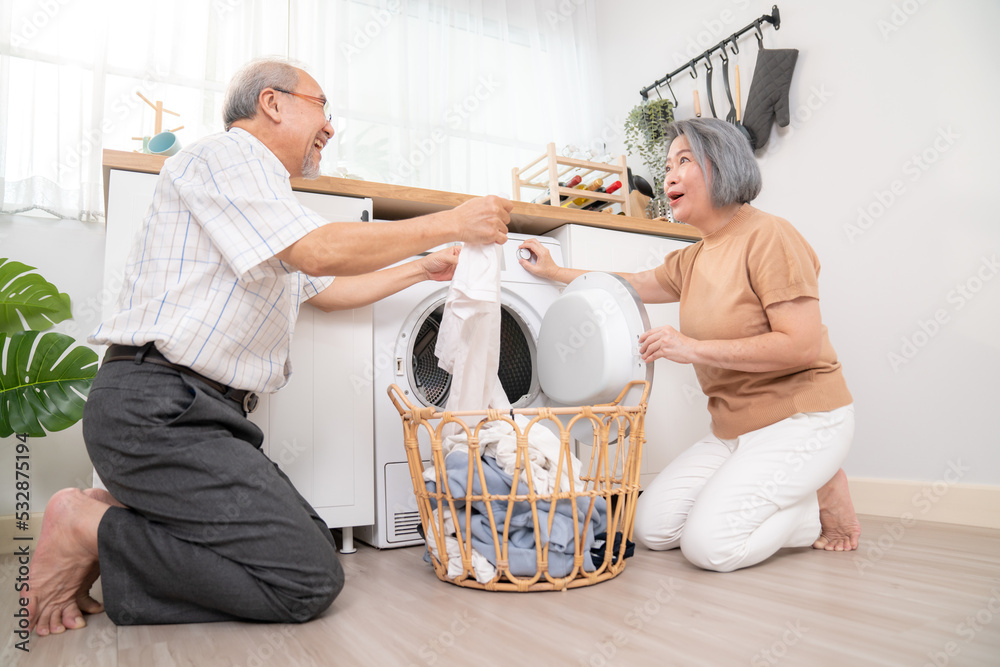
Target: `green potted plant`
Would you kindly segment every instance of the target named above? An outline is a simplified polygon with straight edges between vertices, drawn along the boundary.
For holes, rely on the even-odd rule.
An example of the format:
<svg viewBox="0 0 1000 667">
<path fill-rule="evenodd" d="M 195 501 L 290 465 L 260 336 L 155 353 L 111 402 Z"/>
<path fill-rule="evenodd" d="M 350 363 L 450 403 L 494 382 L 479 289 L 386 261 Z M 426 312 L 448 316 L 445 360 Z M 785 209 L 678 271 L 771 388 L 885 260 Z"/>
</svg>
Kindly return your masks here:
<svg viewBox="0 0 1000 667">
<path fill-rule="evenodd" d="M 625 143 L 630 154 L 638 154 L 652 175 L 655 196 L 651 206 L 663 197 L 663 189 L 666 154 L 665 129 L 668 124 L 673 122 L 673 102 L 668 99 L 659 99 L 655 100 L 644 100 L 628 112 L 625 122 Z"/>
<path fill-rule="evenodd" d="M 21 441 L 30 436 L 38 437 L 68 428 L 81 419 L 84 404 L 98 367 L 97 354 L 90 348 L 79 344 L 70 336 L 56 332 L 40 333 L 71 317 L 70 298 L 25 264 L 0 257 L 0 355 L 0 439 L 16 433 Z"/>
</svg>

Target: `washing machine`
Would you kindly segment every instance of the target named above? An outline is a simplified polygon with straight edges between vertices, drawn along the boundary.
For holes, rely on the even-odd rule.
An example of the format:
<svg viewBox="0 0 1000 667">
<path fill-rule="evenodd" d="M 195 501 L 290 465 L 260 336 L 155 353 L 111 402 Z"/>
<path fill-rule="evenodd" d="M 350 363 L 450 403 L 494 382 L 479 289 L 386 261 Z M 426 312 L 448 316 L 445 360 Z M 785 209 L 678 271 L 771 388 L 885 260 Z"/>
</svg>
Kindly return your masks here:
<svg viewBox="0 0 1000 667">
<path fill-rule="evenodd" d="M 520 265 L 518 247 L 529 235 L 509 234 L 501 255 L 501 319 L 498 379 L 513 408 L 590 404 L 611 400 L 629 379 L 652 379 L 652 365 L 643 364 L 638 354 L 638 335 L 648 328 L 648 319 L 635 293 L 625 281 L 610 274 L 587 274 L 568 286 L 532 276 Z M 425 280 L 373 305 L 373 387 L 374 397 L 375 524 L 360 528 L 356 534 L 362 540 L 378 548 L 409 546 L 423 543 L 418 531 L 420 521 L 404 447 L 401 417 L 387 395 L 387 387 L 396 383 L 412 404 L 444 408 L 450 388 L 451 375 L 438 367 L 434 350 L 449 285 Z M 560 241 L 546 237 L 534 237 L 546 247 L 557 264 L 564 264 Z M 579 395 L 578 387 L 596 383 L 617 388 L 612 393 Z M 616 302 L 626 300 L 629 316 L 622 315 Z M 429 447 L 424 455 L 429 466 Z M 574 376 L 583 371 L 588 378 Z"/>
</svg>

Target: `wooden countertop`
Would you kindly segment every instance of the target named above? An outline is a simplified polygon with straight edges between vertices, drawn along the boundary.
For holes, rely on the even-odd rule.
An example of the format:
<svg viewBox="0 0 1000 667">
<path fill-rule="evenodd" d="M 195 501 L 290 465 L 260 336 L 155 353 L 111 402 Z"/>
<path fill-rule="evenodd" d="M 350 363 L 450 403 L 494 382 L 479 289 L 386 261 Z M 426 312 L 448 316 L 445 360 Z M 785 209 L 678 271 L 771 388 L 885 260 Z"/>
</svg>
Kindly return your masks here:
<svg viewBox="0 0 1000 667">
<path fill-rule="evenodd" d="M 314 180 L 292 179 L 292 187 L 296 190 L 345 196 L 368 197 L 373 200 L 373 214 L 376 219 L 404 219 L 452 208 L 472 198 L 471 195 L 365 181 L 322 176 Z M 510 232 L 536 235 L 548 232 L 565 224 L 578 224 L 608 229 L 684 239 L 700 239 L 697 229 L 687 225 L 587 211 L 520 202 L 514 202 L 511 218 Z M 158 174 L 166 157 L 134 152 L 104 149 L 103 162 L 105 200 L 107 205 L 109 174 L 111 169 Z"/>
</svg>

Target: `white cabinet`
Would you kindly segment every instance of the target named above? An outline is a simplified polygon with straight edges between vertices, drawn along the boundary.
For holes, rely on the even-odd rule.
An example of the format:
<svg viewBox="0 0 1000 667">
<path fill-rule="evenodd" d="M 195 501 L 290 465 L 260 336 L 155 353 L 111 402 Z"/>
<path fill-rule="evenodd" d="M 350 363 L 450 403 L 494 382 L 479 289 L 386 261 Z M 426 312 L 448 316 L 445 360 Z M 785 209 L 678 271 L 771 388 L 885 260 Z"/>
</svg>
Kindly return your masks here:
<svg viewBox="0 0 1000 667">
<path fill-rule="evenodd" d="M 142 227 L 142 223 L 153 197 L 157 175 L 112 169 L 109 173 L 109 183 L 106 219 L 107 229 L 102 300 L 103 308 L 103 318 L 107 319 L 114 314 L 123 280 L 126 261 L 136 234 Z"/>
<path fill-rule="evenodd" d="M 353 551 L 352 527 L 371 525 L 374 521 L 374 495 L 373 402 L 371 391 L 361 391 L 355 379 L 364 377 L 365 367 L 372 358 L 372 307 L 328 313 L 303 304 L 297 321 L 290 354 L 294 372 L 288 384 L 276 393 L 266 396 L 251 418 L 266 434 L 264 451 L 281 468 L 329 526 L 344 528 L 344 552 Z"/>
<path fill-rule="evenodd" d="M 700 388 L 692 366 L 678 364 L 661 359 L 655 362 L 654 375 L 645 424 L 647 442 L 644 448 L 641 477 L 643 485 L 647 484 L 677 455 L 707 433 L 710 427 L 706 398 Z M 653 269 L 662 263 L 665 255 L 674 250 L 687 246 L 688 241 L 578 225 L 565 225 L 547 234 L 561 241 L 566 265 L 573 268 L 634 273 Z M 669 325 L 678 328 L 678 304 L 646 304 L 651 328 Z"/>
<path fill-rule="evenodd" d="M 370 389 L 364 392 L 352 378 L 363 378 L 372 357 L 372 322 L 371 307 L 328 314 L 304 304 L 296 324 L 291 350 L 292 376 L 288 384 L 275 394 L 263 397 L 251 418 L 265 433 L 264 452 L 277 463 L 330 527 L 344 527 L 344 552 L 353 550 L 352 527 L 374 523 L 373 401 Z M 104 284 L 104 316 L 112 314 L 122 284 L 126 259 L 152 200 L 157 175 L 114 169 L 110 170 Z M 301 202 L 330 220 L 360 220 L 362 209 L 371 214 L 371 200 L 310 193 L 296 192 Z"/>
</svg>

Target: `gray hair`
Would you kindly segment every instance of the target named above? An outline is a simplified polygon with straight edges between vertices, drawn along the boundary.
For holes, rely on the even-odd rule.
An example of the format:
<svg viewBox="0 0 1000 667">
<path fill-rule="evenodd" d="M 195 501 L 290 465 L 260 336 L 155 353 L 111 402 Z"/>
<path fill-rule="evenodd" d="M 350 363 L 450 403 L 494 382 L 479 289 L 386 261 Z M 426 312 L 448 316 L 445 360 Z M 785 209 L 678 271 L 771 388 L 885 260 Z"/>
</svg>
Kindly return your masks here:
<svg viewBox="0 0 1000 667">
<path fill-rule="evenodd" d="M 756 198 L 762 187 L 760 170 L 748 139 L 732 124 L 719 119 L 697 118 L 670 123 L 664 128 L 668 151 L 671 143 L 679 136 L 686 136 L 696 162 L 705 174 L 706 184 L 710 189 L 713 206 L 719 208 L 735 203 L 747 203 Z M 706 160 L 711 166 L 711 180 L 706 167 Z"/>
<path fill-rule="evenodd" d="M 299 70 L 304 68 L 296 62 L 286 59 L 274 57 L 253 60 L 239 70 L 232 78 L 226 91 L 223 106 L 223 117 L 225 130 L 229 131 L 235 121 L 253 118 L 257 112 L 259 94 L 266 88 L 272 88 L 293 91 L 299 80 Z"/>
</svg>

